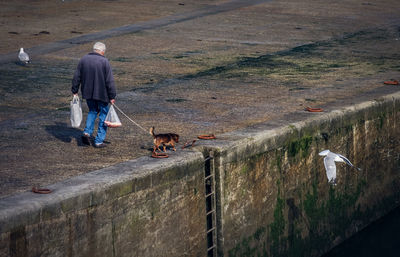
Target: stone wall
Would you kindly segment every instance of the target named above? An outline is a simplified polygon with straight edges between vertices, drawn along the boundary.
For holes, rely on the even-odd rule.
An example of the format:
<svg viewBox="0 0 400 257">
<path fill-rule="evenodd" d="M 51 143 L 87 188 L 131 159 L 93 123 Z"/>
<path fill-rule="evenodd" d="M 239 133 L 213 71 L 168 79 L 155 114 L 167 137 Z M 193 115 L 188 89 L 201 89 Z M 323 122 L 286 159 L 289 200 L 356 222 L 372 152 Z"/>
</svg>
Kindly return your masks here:
<svg viewBox="0 0 400 257">
<path fill-rule="evenodd" d="M 308 113 L 301 111 L 285 118 L 218 136 L 217 140 L 196 142 L 197 146 L 190 150 L 180 151 L 166 159 L 153 159 L 145 157 L 93 172 L 49 186 L 53 193 L 46 195 L 38 195 L 28 192 L 0 199 L 0 256 L 208 256 L 307 256 L 319 256 L 400 204 L 400 145 L 399 126 L 400 92 L 377 100 L 321 113 Z M 330 185 L 327 180 L 322 157 L 317 154 L 326 149 L 345 155 L 361 171 L 341 163 L 336 163 L 338 176 L 337 186 Z M 204 179 L 209 174 L 214 174 L 216 178 Z M 217 247 L 209 249 L 215 239 Z"/>
<path fill-rule="evenodd" d="M 36 195 L 28 192 L 0 200 L 0 256 L 61 256 L 100 256 L 204 256 L 206 252 L 205 236 L 206 238 L 204 187 L 204 160 L 200 153 L 185 153 L 178 158 L 171 158 L 167 160 L 143 158 L 94 172 L 50 186 L 54 193 L 46 195 Z"/>
<path fill-rule="evenodd" d="M 219 256 L 319 256 L 373 221 L 400 204 L 400 137 L 399 133 L 400 121 L 400 94 L 395 94 L 381 99 L 326 113 L 299 113 L 275 124 L 262 124 L 225 135 L 224 141 L 231 139 L 230 143 L 214 142 L 204 149 L 214 149 L 216 157 L 216 171 L 218 176 L 219 188 L 218 208 L 219 212 Z M 336 186 L 328 184 L 322 157 L 317 154 L 326 149 L 345 155 L 360 171 L 343 163 L 336 163 L 338 177 Z"/>
</svg>

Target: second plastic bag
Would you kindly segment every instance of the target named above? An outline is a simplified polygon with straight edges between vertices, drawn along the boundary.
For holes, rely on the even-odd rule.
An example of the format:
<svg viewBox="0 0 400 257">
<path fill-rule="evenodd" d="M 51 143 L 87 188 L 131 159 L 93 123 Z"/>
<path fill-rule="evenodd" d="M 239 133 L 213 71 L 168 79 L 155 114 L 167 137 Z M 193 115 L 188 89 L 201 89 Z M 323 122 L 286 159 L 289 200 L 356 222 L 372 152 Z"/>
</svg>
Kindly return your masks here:
<svg viewBox="0 0 400 257">
<path fill-rule="evenodd" d="M 105 120 L 105 124 L 109 127 L 114 128 L 122 126 L 122 125 L 116 112 L 113 105 L 111 105 L 109 109 L 108 113 Z"/>
<path fill-rule="evenodd" d="M 73 128 L 77 128 L 80 126 L 82 119 L 82 113 L 81 102 L 78 96 L 74 94 L 73 99 L 70 103 L 70 117 L 71 125 Z"/>
</svg>

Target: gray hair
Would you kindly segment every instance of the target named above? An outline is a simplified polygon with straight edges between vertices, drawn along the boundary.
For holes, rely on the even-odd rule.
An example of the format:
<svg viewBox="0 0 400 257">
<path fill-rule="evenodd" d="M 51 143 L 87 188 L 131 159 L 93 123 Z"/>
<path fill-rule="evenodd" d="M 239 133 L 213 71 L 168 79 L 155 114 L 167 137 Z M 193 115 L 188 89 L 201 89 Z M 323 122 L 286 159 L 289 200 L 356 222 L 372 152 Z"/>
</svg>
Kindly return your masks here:
<svg viewBox="0 0 400 257">
<path fill-rule="evenodd" d="M 96 50 L 104 52 L 106 51 L 106 47 L 104 43 L 100 42 L 96 42 L 93 47 L 93 50 L 96 51 Z"/>
</svg>

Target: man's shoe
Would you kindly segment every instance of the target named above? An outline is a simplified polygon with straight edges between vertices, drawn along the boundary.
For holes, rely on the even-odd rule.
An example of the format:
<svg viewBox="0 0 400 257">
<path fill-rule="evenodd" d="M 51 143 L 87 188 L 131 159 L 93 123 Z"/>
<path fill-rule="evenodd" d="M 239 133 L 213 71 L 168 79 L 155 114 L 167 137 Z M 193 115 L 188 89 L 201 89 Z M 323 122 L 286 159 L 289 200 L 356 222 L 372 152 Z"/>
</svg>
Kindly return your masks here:
<svg viewBox="0 0 400 257">
<path fill-rule="evenodd" d="M 82 138 L 82 143 L 86 145 L 90 145 L 90 136 L 87 134 L 83 134 L 81 138 Z"/>
<path fill-rule="evenodd" d="M 104 148 L 107 146 L 103 143 L 99 144 L 94 144 L 94 147 L 97 148 Z"/>
</svg>

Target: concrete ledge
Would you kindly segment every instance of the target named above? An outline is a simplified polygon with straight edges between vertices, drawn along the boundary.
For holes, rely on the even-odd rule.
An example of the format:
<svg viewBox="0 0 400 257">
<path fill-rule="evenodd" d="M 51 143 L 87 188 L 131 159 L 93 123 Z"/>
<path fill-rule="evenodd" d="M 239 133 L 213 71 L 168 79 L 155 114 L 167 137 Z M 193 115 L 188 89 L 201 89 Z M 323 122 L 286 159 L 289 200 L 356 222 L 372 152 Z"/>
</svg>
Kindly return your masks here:
<svg viewBox="0 0 400 257">
<path fill-rule="evenodd" d="M 154 159 L 150 157 L 144 157 L 126 162 L 110 167 L 95 171 L 54 184 L 47 187 L 52 190 L 52 194 L 35 194 L 31 192 L 26 192 L 10 196 L 6 198 L 0 199 L 0 234 L 9 231 L 16 227 L 29 225 L 45 221 L 52 218 L 72 212 L 98 205 L 115 199 L 131 193 L 136 192 L 162 184 L 168 183 L 172 179 L 179 179 L 185 176 L 191 175 L 191 172 L 195 171 L 204 164 L 204 160 L 199 152 L 190 152 L 186 151 L 176 155 L 172 155 L 166 159 Z M 173 170 L 174 176 L 165 172 L 169 170 Z"/>
<path fill-rule="evenodd" d="M 233 150 L 238 148 L 243 149 L 250 156 L 261 151 L 267 151 L 281 147 L 283 143 L 279 138 L 293 133 L 295 137 L 300 136 L 299 132 L 304 133 L 304 130 L 317 127 L 322 131 L 328 126 L 342 126 L 335 122 L 344 118 L 353 117 L 361 112 L 365 115 L 364 119 L 371 118 L 374 114 L 374 110 L 385 105 L 392 105 L 392 107 L 400 105 L 400 91 L 396 93 L 380 97 L 379 99 L 368 101 L 353 105 L 331 110 L 327 107 L 323 106 L 325 111 L 317 113 L 309 113 L 305 111 L 299 111 L 286 116 L 280 119 L 258 124 L 242 129 L 220 135 L 217 140 L 207 141 L 202 141 L 194 148 L 200 151 L 204 148 L 208 148 L 222 152 L 234 152 Z M 263 146 L 263 149 L 258 148 Z"/>
</svg>

